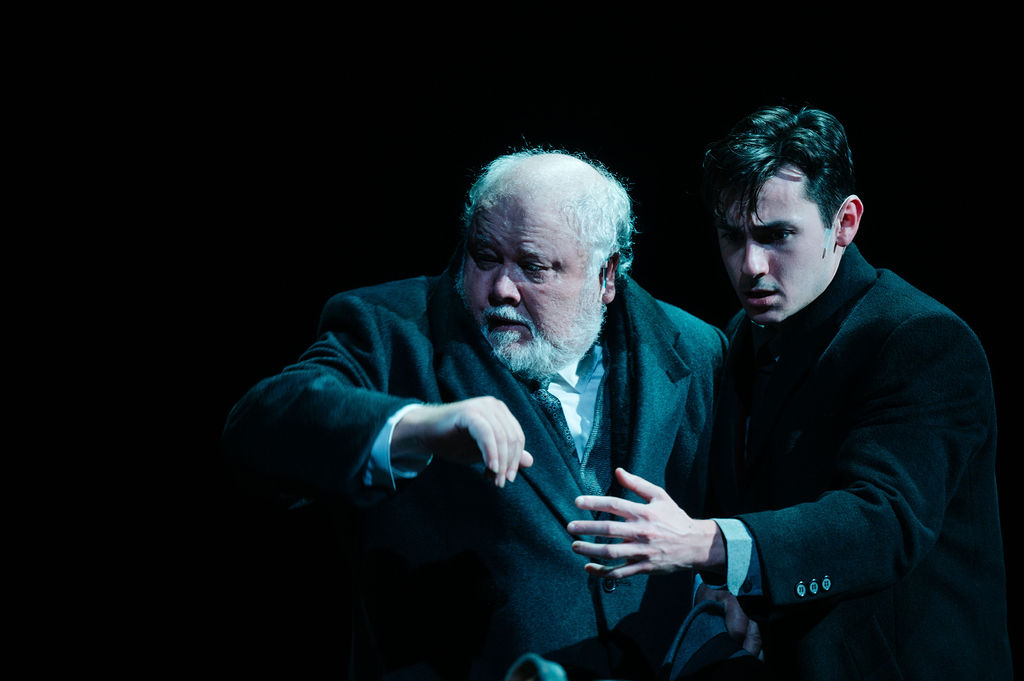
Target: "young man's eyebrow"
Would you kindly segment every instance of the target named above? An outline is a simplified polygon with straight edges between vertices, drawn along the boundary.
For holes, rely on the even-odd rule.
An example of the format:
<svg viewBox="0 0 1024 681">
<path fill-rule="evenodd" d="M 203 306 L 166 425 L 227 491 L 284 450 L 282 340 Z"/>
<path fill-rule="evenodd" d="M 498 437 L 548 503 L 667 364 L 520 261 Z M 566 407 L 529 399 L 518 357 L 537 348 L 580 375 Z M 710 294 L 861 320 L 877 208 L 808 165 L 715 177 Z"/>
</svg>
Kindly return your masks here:
<svg viewBox="0 0 1024 681">
<path fill-rule="evenodd" d="M 768 223 L 760 224 L 756 224 L 752 226 L 752 230 L 759 231 L 772 230 L 782 228 L 787 228 L 792 226 L 792 221 L 784 219 L 778 219 L 780 220 L 775 220 Z"/>
</svg>

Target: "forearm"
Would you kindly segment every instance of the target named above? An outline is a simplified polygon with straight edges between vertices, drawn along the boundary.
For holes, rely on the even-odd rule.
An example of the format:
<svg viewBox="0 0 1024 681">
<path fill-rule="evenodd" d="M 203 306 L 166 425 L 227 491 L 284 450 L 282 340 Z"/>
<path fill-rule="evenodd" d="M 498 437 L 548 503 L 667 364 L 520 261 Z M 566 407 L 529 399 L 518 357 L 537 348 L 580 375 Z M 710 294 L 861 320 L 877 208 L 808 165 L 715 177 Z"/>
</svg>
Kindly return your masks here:
<svg viewBox="0 0 1024 681">
<path fill-rule="evenodd" d="M 322 372 L 292 371 L 263 381 L 246 394 L 231 411 L 224 429 L 223 442 L 226 453 L 237 465 L 303 493 L 354 494 L 362 484 L 373 439 L 382 429 L 389 415 L 409 401 L 350 386 Z"/>
</svg>

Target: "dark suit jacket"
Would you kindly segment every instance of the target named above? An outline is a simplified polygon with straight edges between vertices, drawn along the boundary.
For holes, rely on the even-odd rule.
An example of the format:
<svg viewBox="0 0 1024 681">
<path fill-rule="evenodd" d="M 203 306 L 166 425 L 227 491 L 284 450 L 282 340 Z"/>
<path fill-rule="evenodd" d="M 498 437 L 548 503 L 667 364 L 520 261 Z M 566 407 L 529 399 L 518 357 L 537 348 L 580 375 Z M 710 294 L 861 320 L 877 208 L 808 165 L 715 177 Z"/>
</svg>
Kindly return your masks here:
<svg viewBox="0 0 1024 681">
<path fill-rule="evenodd" d="M 845 255 L 833 283 L 819 299 L 791 320 L 761 405 L 750 418 L 746 462 L 739 463 L 746 413 L 744 400 L 753 357 L 751 326 L 742 314 L 733 319 L 713 457 L 714 502 L 716 513 L 738 514 L 757 542 L 765 583 L 765 597 L 744 602 L 749 610 L 769 614 L 765 635 L 766 658 L 783 679 L 1011 679 L 1006 613 L 1005 575 L 995 482 L 996 426 L 992 384 L 985 354 L 974 333 L 950 311 L 887 270 L 874 270 L 853 246 Z"/>
<path fill-rule="evenodd" d="M 246 468 L 274 476 L 295 491 L 338 503 L 342 536 L 358 567 L 355 583 L 359 614 L 355 645 L 359 679 L 410 673 L 412 678 L 497 679 L 525 652 L 538 653 L 571 669 L 588 669 L 598 676 L 640 678 L 657 666 L 689 608 L 691 575 L 633 578 L 604 584 L 583 572 L 584 558 L 571 552 L 566 523 L 582 516 L 573 501 L 582 491 L 575 458 L 525 387 L 500 364 L 454 291 L 451 268 L 441 277 L 411 279 L 339 294 L 329 301 L 323 313 L 320 338 L 295 365 L 255 386 L 233 409 L 223 439 L 230 454 Z M 683 507 L 697 514 L 703 510 L 715 382 L 724 357 L 724 334 L 681 310 L 655 300 L 627 277 L 620 277 L 603 334 L 610 364 L 613 463 L 666 487 Z M 464 466 L 435 459 L 421 475 L 393 494 L 369 504 L 363 497 L 361 478 L 373 438 L 390 414 L 409 401 L 448 402 L 490 394 L 505 401 L 522 425 L 535 463 L 502 490 L 483 477 L 482 465 Z"/>
</svg>

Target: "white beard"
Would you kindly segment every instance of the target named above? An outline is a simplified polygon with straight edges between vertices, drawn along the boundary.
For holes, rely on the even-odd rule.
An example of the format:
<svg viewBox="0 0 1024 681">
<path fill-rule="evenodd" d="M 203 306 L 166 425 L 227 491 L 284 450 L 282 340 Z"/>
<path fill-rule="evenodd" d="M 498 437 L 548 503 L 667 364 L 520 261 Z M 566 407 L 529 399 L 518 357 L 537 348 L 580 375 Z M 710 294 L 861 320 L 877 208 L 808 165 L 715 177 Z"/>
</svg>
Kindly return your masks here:
<svg viewBox="0 0 1024 681">
<path fill-rule="evenodd" d="M 599 338 L 606 314 L 606 306 L 602 300 L 603 290 L 595 287 L 592 292 L 582 291 L 578 303 L 576 317 L 570 326 L 568 337 L 561 339 L 550 339 L 512 306 L 487 307 L 483 312 L 484 321 L 480 326 L 481 332 L 491 345 L 497 358 L 509 368 L 511 372 L 524 379 L 541 381 L 549 378 L 563 368 L 574 365 L 581 359 Z M 490 331 L 486 319 L 496 317 L 510 320 L 524 325 L 530 330 L 531 340 L 520 344 L 521 334 L 515 331 Z M 455 281 L 456 290 L 467 310 L 472 314 L 464 290 L 463 273 L 461 269 Z"/>
<path fill-rule="evenodd" d="M 541 380 L 549 377 L 565 367 L 573 365 L 579 361 L 598 339 L 604 322 L 606 307 L 600 299 L 600 290 L 596 296 L 590 296 L 585 292 L 581 295 L 575 319 L 569 326 L 569 333 L 566 338 L 552 339 L 545 335 L 530 321 L 524 318 L 512 306 L 490 307 L 483 311 L 484 319 L 497 317 L 524 324 L 529 329 L 532 339 L 522 344 L 520 332 L 513 331 L 489 331 L 486 321 L 480 328 L 491 344 L 497 357 L 515 374 L 527 379 Z"/>
</svg>

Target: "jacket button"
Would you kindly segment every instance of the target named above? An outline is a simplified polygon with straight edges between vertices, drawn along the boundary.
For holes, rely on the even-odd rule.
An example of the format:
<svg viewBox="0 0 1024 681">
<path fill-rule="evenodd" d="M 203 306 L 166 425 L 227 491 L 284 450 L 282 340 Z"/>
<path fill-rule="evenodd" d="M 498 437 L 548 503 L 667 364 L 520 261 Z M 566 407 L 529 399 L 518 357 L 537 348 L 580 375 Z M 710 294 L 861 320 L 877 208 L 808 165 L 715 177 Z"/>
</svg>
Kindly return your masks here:
<svg viewBox="0 0 1024 681">
<path fill-rule="evenodd" d="M 607 577 L 602 579 L 602 588 L 604 592 L 609 593 L 614 592 L 616 588 L 617 584 L 615 579 Z"/>
<path fill-rule="evenodd" d="M 806 586 L 802 580 L 796 584 L 795 591 L 797 597 L 802 598 L 806 596 L 807 590 Z"/>
<path fill-rule="evenodd" d="M 825 575 L 822 579 L 821 586 L 824 591 L 830 591 L 832 584 L 829 576 Z"/>
<path fill-rule="evenodd" d="M 809 585 L 809 590 L 812 595 L 816 595 L 819 589 L 819 585 L 816 579 L 812 579 Z"/>
</svg>

